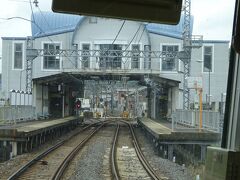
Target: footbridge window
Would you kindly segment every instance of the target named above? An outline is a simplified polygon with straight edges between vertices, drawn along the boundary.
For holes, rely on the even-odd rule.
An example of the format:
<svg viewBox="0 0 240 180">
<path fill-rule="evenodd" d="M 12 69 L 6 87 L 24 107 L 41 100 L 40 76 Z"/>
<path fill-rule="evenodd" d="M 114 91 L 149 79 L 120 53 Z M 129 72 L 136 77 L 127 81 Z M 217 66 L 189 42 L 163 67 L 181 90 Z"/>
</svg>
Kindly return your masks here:
<svg viewBox="0 0 240 180">
<path fill-rule="evenodd" d="M 90 44 L 82 44 L 82 68 L 89 68 L 90 66 Z"/>
<path fill-rule="evenodd" d="M 132 46 L 132 53 L 131 68 L 134 69 L 139 69 L 140 57 L 139 59 L 140 54 L 139 56 L 140 50 L 140 45 L 139 44 L 135 44 L 133 45 Z"/>
<path fill-rule="evenodd" d="M 122 46 L 117 44 L 101 44 L 100 47 L 101 52 L 100 53 L 100 58 L 99 56 L 100 62 L 99 67 L 102 69 L 121 69 L 122 55 Z"/>
<path fill-rule="evenodd" d="M 174 57 L 170 57 L 168 55 L 167 57 L 162 59 L 161 70 L 164 71 L 177 71 L 177 61 Z M 163 55 L 170 54 L 168 53 L 173 53 L 179 51 L 179 45 L 162 45 L 162 46 Z"/>
<path fill-rule="evenodd" d="M 59 70 L 60 68 L 60 57 L 57 52 L 60 48 L 60 43 L 44 43 L 43 46 L 44 50 L 43 65 L 43 69 L 52 70 Z"/>
</svg>

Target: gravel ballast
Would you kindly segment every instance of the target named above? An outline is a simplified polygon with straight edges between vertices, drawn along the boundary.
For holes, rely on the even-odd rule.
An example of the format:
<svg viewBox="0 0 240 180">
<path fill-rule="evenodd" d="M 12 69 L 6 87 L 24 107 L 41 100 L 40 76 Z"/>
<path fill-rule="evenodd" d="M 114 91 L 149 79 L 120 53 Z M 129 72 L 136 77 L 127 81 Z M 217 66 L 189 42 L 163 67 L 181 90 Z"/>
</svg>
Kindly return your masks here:
<svg viewBox="0 0 240 180">
<path fill-rule="evenodd" d="M 155 170 L 161 174 L 162 174 L 170 180 L 192 180 L 195 178 L 187 168 L 184 168 L 180 165 L 172 162 L 167 159 L 164 159 L 159 156 L 154 150 L 153 144 L 151 144 L 149 139 L 147 139 L 146 135 L 145 137 L 143 131 L 139 128 L 135 128 L 135 133 L 141 148 L 146 158 L 150 163 Z"/>
</svg>

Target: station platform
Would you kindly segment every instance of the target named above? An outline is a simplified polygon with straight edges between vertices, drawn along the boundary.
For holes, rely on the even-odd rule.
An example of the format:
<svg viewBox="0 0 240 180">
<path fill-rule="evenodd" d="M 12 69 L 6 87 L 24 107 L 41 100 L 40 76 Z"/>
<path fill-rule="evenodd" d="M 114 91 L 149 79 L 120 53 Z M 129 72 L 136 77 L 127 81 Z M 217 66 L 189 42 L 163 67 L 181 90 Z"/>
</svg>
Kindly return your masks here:
<svg viewBox="0 0 240 180">
<path fill-rule="evenodd" d="M 82 117 L 76 117 L 72 116 L 70 117 L 44 120 L 32 121 L 21 123 L 5 125 L 0 125 L 0 162 L 5 161 L 13 157 L 27 152 L 31 152 L 33 149 L 38 147 L 42 144 L 50 140 L 54 140 L 62 135 L 63 135 L 77 127 L 78 124 L 82 121 Z"/>
<path fill-rule="evenodd" d="M 158 141 L 162 144 L 207 144 L 205 145 L 215 144 L 219 142 L 221 138 L 221 134 L 219 133 L 209 131 L 190 128 L 185 127 L 181 129 L 176 129 L 172 130 L 171 126 L 173 125 L 170 122 L 164 121 L 157 122 L 151 119 L 147 118 L 140 118 L 142 119 L 138 119 L 138 124 L 149 133 Z"/>
<path fill-rule="evenodd" d="M 0 126 L 0 140 L 3 141 L 5 140 L 10 141 L 24 141 L 29 137 L 55 130 L 59 128 L 70 126 L 77 124 L 79 120 L 80 119 L 73 116 L 57 119 L 45 120 L 31 121 L 22 123 L 7 125 Z"/>
</svg>

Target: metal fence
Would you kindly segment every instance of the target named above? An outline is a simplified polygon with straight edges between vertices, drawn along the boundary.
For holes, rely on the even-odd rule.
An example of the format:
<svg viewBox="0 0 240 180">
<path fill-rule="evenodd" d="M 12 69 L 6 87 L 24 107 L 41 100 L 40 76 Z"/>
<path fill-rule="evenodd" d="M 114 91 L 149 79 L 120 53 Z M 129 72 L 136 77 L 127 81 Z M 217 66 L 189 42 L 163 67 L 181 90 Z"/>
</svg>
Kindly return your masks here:
<svg viewBox="0 0 240 180">
<path fill-rule="evenodd" d="M 176 110 L 172 115 L 172 129 L 180 129 L 186 127 L 189 129 L 192 128 L 197 129 L 195 128 L 199 128 L 199 115 L 200 115 L 198 110 Z M 220 122 L 220 114 L 219 112 L 211 111 L 204 110 L 203 112 L 202 110 L 202 128 L 208 130 L 216 132 L 220 132 L 221 131 Z"/>
<path fill-rule="evenodd" d="M 36 119 L 36 116 L 35 111 L 36 111 L 35 107 L 31 106 L 24 106 L 18 105 L 20 106 L 4 106 L 0 107 L 0 122 L 4 124 L 5 123 L 16 123 L 22 121 L 26 121 Z"/>
</svg>

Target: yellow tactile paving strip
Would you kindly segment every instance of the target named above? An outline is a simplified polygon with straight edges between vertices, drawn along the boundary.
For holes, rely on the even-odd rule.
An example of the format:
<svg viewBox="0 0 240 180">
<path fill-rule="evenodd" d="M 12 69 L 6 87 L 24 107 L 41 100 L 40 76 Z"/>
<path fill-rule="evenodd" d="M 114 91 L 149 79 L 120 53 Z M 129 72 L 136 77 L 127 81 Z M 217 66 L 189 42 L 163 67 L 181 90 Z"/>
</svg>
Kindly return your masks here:
<svg viewBox="0 0 240 180">
<path fill-rule="evenodd" d="M 66 118 L 65 118 L 53 120 L 42 122 L 36 124 L 32 124 L 16 128 L 17 130 L 17 132 L 29 132 L 38 130 L 46 128 L 57 125 L 61 124 L 66 123 L 69 121 L 71 121 L 77 118 L 73 117 L 68 117 Z"/>
<path fill-rule="evenodd" d="M 150 119 L 146 118 L 141 120 L 142 124 L 144 124 L 145 127 L 150 128 L 148 129 L 154 132 L 154 133 L 159 135 L 164 134 L 171 134 L 171 129 L 165 126 Z"/>
</svg>

